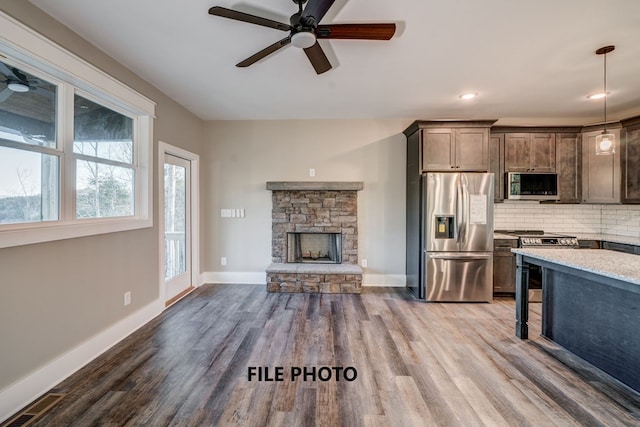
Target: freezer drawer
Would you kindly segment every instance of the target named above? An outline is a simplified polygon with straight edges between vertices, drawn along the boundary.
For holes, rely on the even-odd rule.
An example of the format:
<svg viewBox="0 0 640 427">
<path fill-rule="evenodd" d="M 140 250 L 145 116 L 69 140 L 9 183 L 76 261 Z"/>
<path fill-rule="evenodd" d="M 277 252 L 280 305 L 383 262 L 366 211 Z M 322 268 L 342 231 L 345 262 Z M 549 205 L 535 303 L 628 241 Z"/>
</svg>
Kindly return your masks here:
<svg viewBox="0 0 640 427">
<path fill-rule="evenodd" d="M 489 252 L 464 253 L 460 252 L 441 252 L 433 253 L 427 252 L 425 263 L 425 295 L 427 301 L 458 302 L 487 302 L 492 300 L 493 286 L 493 254 Z"/>
</svg>

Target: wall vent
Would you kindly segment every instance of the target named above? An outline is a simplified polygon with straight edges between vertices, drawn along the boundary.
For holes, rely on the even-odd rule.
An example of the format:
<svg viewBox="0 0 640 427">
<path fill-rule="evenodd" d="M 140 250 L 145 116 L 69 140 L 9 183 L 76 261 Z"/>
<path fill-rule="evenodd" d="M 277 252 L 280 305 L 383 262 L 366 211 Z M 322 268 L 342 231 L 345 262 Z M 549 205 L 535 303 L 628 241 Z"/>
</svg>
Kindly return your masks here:
<svg viewBox="0 0 640 427">
<path fill-rule="evenodd" d="M 48 393 L 42 397 L 25 409 L 10 419 L 0 425 L 0 427 L 27 427 L 31 425 L 39 418 L 61 401 L 65 394 L 57 393 Z"/>
</svg>

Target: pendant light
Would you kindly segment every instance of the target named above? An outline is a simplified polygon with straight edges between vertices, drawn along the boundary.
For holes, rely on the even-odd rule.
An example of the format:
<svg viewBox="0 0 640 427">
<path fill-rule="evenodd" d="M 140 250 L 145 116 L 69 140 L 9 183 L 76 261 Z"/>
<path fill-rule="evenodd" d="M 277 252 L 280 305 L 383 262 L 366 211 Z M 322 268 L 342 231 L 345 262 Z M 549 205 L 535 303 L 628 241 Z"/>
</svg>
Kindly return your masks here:
<svg viewBox="0 0 640 427">
<path fill-rule="evenodd" d="M 607 80 L 606 76 L 607 70 L 606 59 L 606 55 L 614 50 L 615 46 L 611 45 L 600 48 L 596 52 L 597 55 L 604 55 L 604 128 L 603 133 L 595 137 L 595 143 L 596 155 L 610 155 L 615 153 L 615 135 L 612 133 L 608 133 L 606 128 L 607 124 Z"/>
</svg>

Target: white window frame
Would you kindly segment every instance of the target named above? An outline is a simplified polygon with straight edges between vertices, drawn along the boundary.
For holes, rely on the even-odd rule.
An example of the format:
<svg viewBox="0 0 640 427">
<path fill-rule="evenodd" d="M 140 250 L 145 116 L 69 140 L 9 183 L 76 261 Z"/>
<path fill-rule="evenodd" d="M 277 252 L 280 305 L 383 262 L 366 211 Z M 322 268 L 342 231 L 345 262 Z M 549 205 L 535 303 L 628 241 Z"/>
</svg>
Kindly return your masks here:
<svg viewBox="0 0 640 427">
<path fill-rule="evenodd" d="M 54 221 L 0 225 L 0 248 L 144 228 L 153 227 L 153 149 L 153 121 L 155 113 L 155 103 L 77 56 L 0 11 L 0 60 L 9 60 L 26 66 L 29 71 L 36 70 L 43 78 L 50 77 L 50 81 L 58 85 L 57 152 L 60 156 L 59 220 Z M 73 152 L 73 101 L 75 93 L 132 118 L 134 128 L 135 212 L 134 216 L 82 219 L 75 219 L 75 156 Z"/>
</svg>

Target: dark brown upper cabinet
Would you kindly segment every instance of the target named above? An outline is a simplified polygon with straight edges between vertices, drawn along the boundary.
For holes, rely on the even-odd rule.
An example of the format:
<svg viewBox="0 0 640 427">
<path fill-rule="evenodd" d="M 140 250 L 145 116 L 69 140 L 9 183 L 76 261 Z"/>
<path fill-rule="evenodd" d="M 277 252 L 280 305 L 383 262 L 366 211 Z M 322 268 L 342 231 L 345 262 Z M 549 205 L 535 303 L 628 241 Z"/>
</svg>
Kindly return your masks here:
<svg viewBox="0 0 640 427">
<path fill-rule="evenodd" d="M 595 155 L 595 139 L 603 131 L 600 129 L 592 130 L 586 128 L 587 131 L 582 133 L 582 180 L 583 184 L 582 197 L 582 203 L 607 204 L 613 204 L 620 203 L 621 199 L 621 172 L 620 151 L 618 148 L 615 153 L 610 155 Z M 620 141 L 621 130 L 619 128 L 608 130 L 616 136 L 616 141 Z"/>
<path fill-rule="evenodd" d="M 489 128 L 495 121 L 416 121 L 404 132 L 407 137 L 419 132 L 420 145 L 421 171 L 442 172 L 474 171 L 485 172 L 489 170 Z"/>
<path fill-rule="evenodd" d="M 558 133 L 556 136 L 556 168 L 558 175 L 558 179 L 559 203 L 580 203 L 582 194 L 582 153 L 581 135 L 576 133 Z"/>
<path fill-rule="evenodd" d="M 555 133 L 505 133 L 505 172 L 556 172 L 556 137 Z"/>
<path fill-rule="evenodd" d="M 489 172 L 494 173 L 494 202 L 499 203 L 504 201 L 504 189 L 505 181 L 504 176 L 505 172 L 504 163 L 504 134 L 495 134 L 491 133 L 489 139 Z"/>
<path fill-rule="evenodd" d="M 622 183 L 621 194 L 621 199 L 622 203 L 633 204 L 640 204 L 640 116 L 622 121 L 623 128 L 621 132 L 620 146 L 621 162 L 621 179 Z"/>
</svg>

